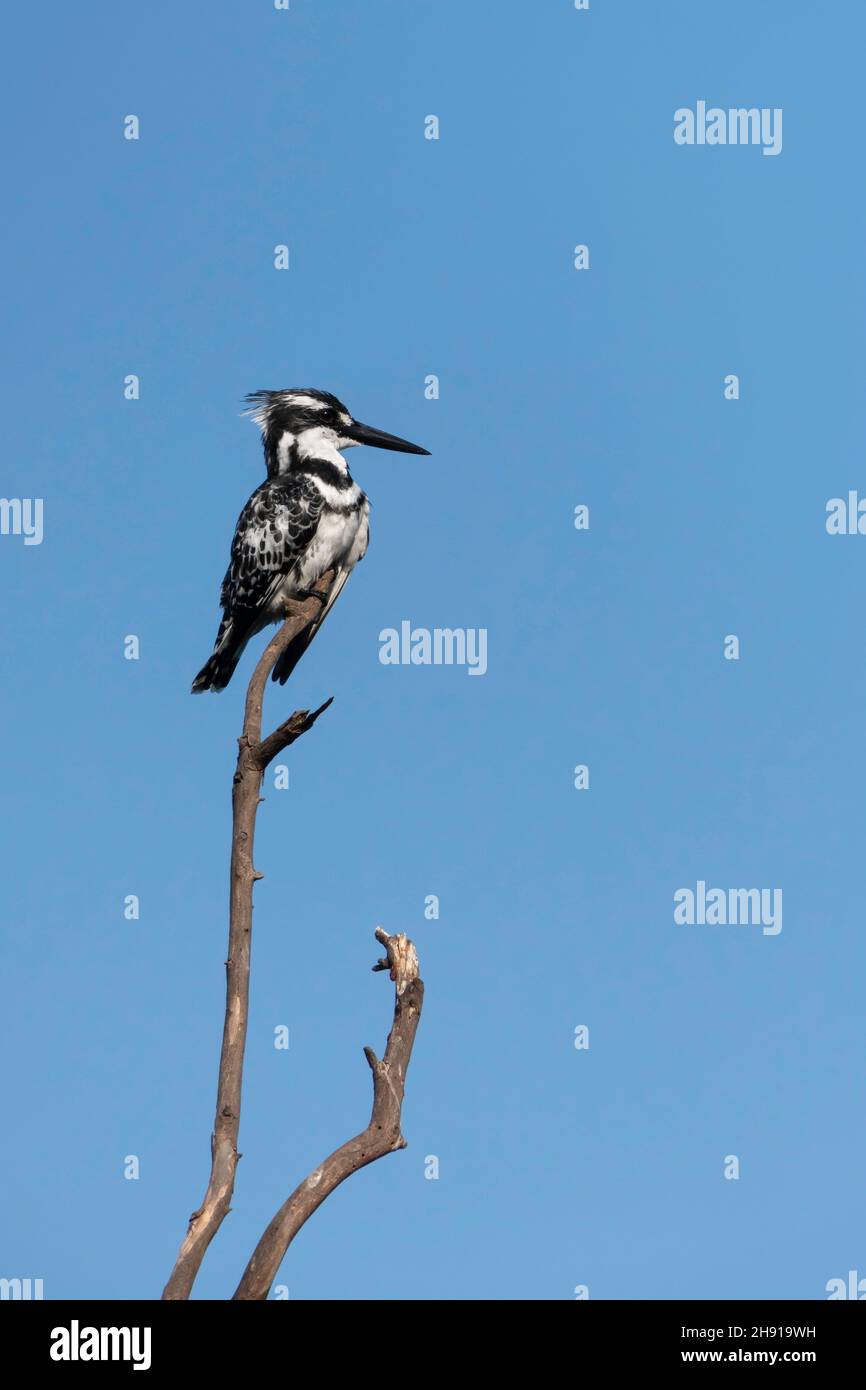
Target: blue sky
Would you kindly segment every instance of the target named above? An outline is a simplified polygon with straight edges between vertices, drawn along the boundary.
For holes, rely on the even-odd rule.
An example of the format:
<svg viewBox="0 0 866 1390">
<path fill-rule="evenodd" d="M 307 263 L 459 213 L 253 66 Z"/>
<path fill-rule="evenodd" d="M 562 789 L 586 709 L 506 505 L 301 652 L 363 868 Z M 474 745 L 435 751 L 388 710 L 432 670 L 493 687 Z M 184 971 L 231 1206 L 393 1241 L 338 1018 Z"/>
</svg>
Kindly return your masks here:
<svg viewBox="0 0 866 1390">
<path fill-rule="evenodd" d="M 593 1298 L 822 1297 L 828 1279 L 866 1268 L 864 1225 L 863 943 L 864 731 L 863 536 L 828 537 L 825 503 L 865 484 L 860 66 L 866 23 L 856 8 L 784 3 L 546 4 L 313 0 L 120 7 L 19 7 L 6 23 L 13 60 L 4 87 L 8 213 L 2 236 L 8 332 L 3 370 L 3 497 L 44 499 L 44 543 L 2 535 L 4 1111 L 0 1276 L 43 1277 L 46 1297 L 157 1297 L 205 1185 L 223 1004 L 230 782 L 244 686 L 193 700 L 188 684 L 210 650 L 231 528 L 262 473 L 260 446 L 240 399 L 256 388 L 311 384 L 335 391 L 362 420 L 425 444 L 430 460 L 356 449 L 349 462 L 373 501 L 371 550 L 288 688 L 269 697 L 268 722 L 334 695 L 333 709 L 290 753 L 290 790 L 267 788 L 259 820 L 253 980 L 240 1163 L 233 1211 L 204 1262 L 196 1296 L 228 1297 L 262 1228 L 299 1179 L 368 1119 L 370 1085 L 362 1045 L 381 1051 L 392 1011 L 388 980 L 371 972 L 376 924 L 414 937 L 428 990 L 403 1113 L 409 1148 L 350 1179 L 300 1234 L 279 1274 L 292 1299 L 568 1299 L 584 1284 Z M 378 634 L 401 622 L 488 629 L 488 671 L 381 665 Z M 784 149 L 676 146 L 673 112 L 697 104 L 783 108 Z M 674 925 L 673 893 L 695 884 L 783 889 L 784 927 Z M 273 247 L 290 246 L 290 270 L 273 269 Z M 590 246 L 590 269 L 573 269 L 575 244 Z M 140 376 L 140 400 L 123 399 L 126 374 Z M 141 660 L 124 660 L 125 635 L 139 636 Z M 127 114 L 140 116 L 140 140 L 122 138 Z M 140 896 L 140 920 L 123 919 L 126 895 Z M 740 660 L 723 659 L 725 635 L 739 636 Z M 590 767 L 589 790 L 573 789 L 576 764 Z M 440 920 L 424 920 L 427 894 L 441 898 Z M 278 1024 L 290 1027 L 290 1051 L 273 1049 Z M 590 506 L 590 529 L 573 528 L 576 505 Z M 740 376 L 740 399 L 724 399 L 727 374 Z M 427 115 L 440 117 L 439 141 L 423 138 Z"/>
</svg>

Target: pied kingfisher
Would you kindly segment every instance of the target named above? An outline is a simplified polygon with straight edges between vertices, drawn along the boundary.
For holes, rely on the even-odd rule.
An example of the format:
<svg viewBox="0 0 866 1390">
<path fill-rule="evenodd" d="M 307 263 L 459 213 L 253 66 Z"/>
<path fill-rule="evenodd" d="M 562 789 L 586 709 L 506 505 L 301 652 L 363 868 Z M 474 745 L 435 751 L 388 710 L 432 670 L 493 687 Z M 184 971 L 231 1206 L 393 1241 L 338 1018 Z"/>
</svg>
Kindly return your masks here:
<svg viewBox="0 0 866 1390">
<path fill-rule="evenodd" d="M 293 639 L 274 666 L 272 677 L 283 685 L 314 637 L 340 593 L 355 564 L 363 558 L 369 541 L 369 500 L 352 478 L 340 450 L 359 444 L 426 456 L 430 451 L 356 421 L 337 397 L 314 388 L 277 391 L 258 391 L 247 396 L 251 415 L 261 428 L 268 476 L 247 501 L 238 520 L 219 600 L 223 610 L 213 653 L 192 683 L 192 693 L 226 688 L 249 639 L 268 625 L 284 618 L 286 599 L 303 599 L 323 574 L 333 569 L 335 577 L 313 622 Z"/>
</svg>

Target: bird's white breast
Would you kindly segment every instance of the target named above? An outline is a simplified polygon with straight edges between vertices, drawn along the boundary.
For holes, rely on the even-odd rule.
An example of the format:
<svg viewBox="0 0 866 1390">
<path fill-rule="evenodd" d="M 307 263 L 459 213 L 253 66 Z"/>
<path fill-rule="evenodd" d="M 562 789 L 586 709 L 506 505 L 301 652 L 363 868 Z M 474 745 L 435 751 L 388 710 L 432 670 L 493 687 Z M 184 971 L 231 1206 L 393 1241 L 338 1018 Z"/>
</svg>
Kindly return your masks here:
<svg viewBox="0 0 866 1390">
<path fill-rule="evenodd" d="M 315 534 L 299 563 L 297 573 L 301 587 L 307 588 L 313 585 L 320 576 L 330 569 L 350 569 L 362 558 L 367 548 L 369 532 L 368 514 L 370 505 L 365 501 L 357 511 L 345 512 L 324 508 Z"/>
<path fill-rule="evenodd" d="M 291 573 L 287 575 L 272 594 L 268 609 L 275 619 L 282 614 L 284 601 L 312 588 L 321 576 L 332 569 L 345 575 L 363 558 L 369 542 L 369 501 L 353 480 L 348 487 L 340 488 L 318 476 L 310 475 L 309 480 L 321 496 L 323 505 L 315 533 L 296 562 Z M 345 461 L 337 454 L 341 465 L 345 470 Z"/>
</svg>

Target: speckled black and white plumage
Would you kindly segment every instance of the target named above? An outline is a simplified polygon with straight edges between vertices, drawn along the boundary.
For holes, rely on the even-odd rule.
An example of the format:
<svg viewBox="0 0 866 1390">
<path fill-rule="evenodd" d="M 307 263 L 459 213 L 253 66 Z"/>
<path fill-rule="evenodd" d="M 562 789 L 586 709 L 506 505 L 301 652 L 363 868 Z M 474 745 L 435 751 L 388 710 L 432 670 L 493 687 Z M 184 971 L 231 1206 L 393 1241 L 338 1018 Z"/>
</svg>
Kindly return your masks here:
<svg viewBox="0 0 866 1390">
<path fill-rule="evenodd" d="M 220 596 L 223 613 L 213 653 L 192 684 L 193 693 L 225 689 L 250 637 L 284 616 L 286 600 L 305 596 L 321 576 L 332 569 L 336 576 L 316 620 L 290 644 L 276 665 L 272 677 L 283 684 L 323 623 L 355 565 L 365 556 L 369 538 L 369 501 L 354 481 L 339 450 L 361 442 L 406 452 L 427 453 L 420 447 L 357 423 L 335 396 L 309 388 L 291 391 L 259 392 L 248 398 L 252 414 L 262 430 L 268 479 L 251 495 L 238 520 Z"/>
<path fill-rule="evenodd" d="M 220 690 L 226 687 L 250 637 L 284 616 L 286 599 L 303 596 L 329 568 L 336 568 L 337 578 L 313 627 L 296 640 L 275 670 L 274 678 L 284 682 L 332 606 L 350 571 L 366 552 L 369 534 L 367 498 L 348 476 L 344 485 L 321 484 L 315 471 L 304 470 L 269 478 L 254 492 L 239 517 L 231 548 L 231 558 L 219 595 L 224 614 L 217 634 L 214 653 L 195 681 L 193 691 Z"/>
</svg>

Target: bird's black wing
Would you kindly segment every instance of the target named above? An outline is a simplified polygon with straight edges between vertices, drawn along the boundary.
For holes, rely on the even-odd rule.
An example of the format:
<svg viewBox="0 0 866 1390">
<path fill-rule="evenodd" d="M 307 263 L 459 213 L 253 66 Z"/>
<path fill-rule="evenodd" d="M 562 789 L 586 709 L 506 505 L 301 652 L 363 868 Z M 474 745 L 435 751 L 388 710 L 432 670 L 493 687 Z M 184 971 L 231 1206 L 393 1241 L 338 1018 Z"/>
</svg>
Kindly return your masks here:
<svg viewBox="0 0 866 1390">
<path fill-rule="evenodd" d="M 315 535 L 323 507 L 322 495 L 307 478 L 291 475 L 269 479 L 253 493 L 239 517 L 232 544 L 230 562 L 221 589 L 220 599 L 223 610 L 213 653 L 193 681 L 192 692 L 224 689 L 229 682 L 249 638 L 277 617 L 269 609 L 274 592 L 294 567 Z"/>
<path fill-rule="evenodd" d="M 323 507 L 322 495 L 309 480 L 296 473 L 267 480 L 253 493 L 239 517 L 232 544 L 230 562 L 221 588 L 220 601 L 227 615 L 237 615 L 244 610 L 258 612 L 268 604 L 276 584 L 290 572 L 314 537 Z"/>
</svg>

